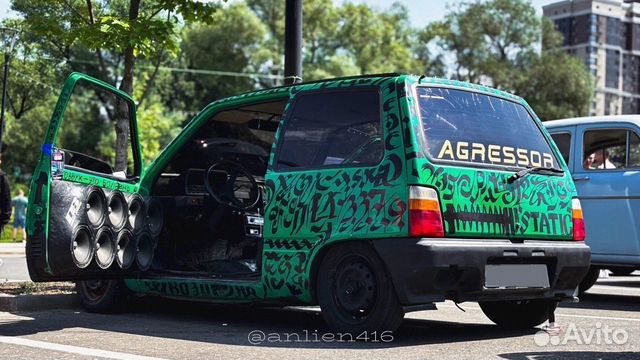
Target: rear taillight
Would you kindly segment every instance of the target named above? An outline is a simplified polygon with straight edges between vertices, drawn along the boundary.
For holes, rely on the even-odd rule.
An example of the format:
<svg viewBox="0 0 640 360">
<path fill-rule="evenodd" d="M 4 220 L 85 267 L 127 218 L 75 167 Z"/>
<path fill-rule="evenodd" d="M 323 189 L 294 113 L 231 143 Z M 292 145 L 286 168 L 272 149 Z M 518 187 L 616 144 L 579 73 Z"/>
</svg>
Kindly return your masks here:
<svg viewBox="0 0 640 360">
<path fill-rule="evenodd" d="M 410 186 L 409 197 L 409 232 L 411 237 L 444 237 L 444 229 L 438 196 L 436 191 L 430 188 L 417 186 Z"/>
<path fill-rule="evenodd" d="M 583 214 L 581 207 L 580 201 L 576 198 L 572 199 L 572 207 L 573 229 L 573 240 L 578 241 L 584 241 L 586 237 L 586 232 Z"/>
</svg>

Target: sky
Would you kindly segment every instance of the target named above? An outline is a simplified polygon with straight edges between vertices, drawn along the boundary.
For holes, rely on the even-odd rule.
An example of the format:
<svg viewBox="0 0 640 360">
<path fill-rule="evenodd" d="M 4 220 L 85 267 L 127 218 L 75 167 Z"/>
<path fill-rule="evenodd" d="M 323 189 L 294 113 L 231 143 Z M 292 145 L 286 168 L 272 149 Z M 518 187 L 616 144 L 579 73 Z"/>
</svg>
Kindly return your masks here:
<svg viewBox="0 0 640 360">
<path fill-rule="evenodd" d="M 410 18 L 414 26 L 419 27 L 423 27 L 431 21 L 439 20 L 443 18 L 446 11 L 446 5 L 459 3 L 461 1 L 447 0 L 443 1 L 435 0 L 401 0 L 400 2 L 406 5 L 410 11 Z M 391 0 L 334 0 L 335 3 L 342 3 L 347 1 L 355 3 L 366 3 L 379 10 L 383 10 L 391 5 L 395 1 Z M 0 20 L 12 15 L 10 9 L 10 0 L 0 0 Z M 532 3 L 540 15 L 542 14 L 542 6 L 559 0 L 532 0 Z"/>
</svg>

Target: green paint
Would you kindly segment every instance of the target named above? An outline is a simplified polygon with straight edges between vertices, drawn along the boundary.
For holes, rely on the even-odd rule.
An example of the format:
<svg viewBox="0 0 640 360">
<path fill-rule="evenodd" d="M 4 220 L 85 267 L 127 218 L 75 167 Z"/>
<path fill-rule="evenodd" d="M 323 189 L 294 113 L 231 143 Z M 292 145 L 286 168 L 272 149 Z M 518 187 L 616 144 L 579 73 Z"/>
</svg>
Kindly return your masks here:
<svg viewBox="0 0 640 360">
<path fill-rule="evenodd" d="M 278 141 L 287 125 L 288 104 L 283 123 L 279 128 L 271 152 L 266 178 L 266 198 L 264 236 L 261 278 L 251 281 L 165 277 L 145 278 L 144 274 L 125 282 L 135 292 L 167 296 L 238 302 L 282 300 L 298 303 L 313 303 L 312 290 L 314 280 L 311 275 L 320 253 L 334 243 L 344 241 L 374 241 L 378 238 L 408 237 L 408 185 L 429 186 L 438 189 L 447 237 L 570 239 L 572 234 L 571 211 L 571 198 L 575 196 L 575 189 L 567 170 L 563 177 L 532 175 L 508 185 L 505 180 L 512 173 L 499 168 L 470 168 L 432 163 L 424 151 L 426 143 L 412 90 L 420 80 L 414 76 L 397 76 L 342 79 L 258 91 L 216 101 L 203 109 L 167 147 L 142 175 L 138 184 L 126 183 L 66 169 L 62 180 L 147 195 L 162 170 L 193 134 L 217 112 L 258 102 L 295 99 L 298 94 L 335 89 L 377 87 L 381 95 L 384 155 L 380 163 L 369 166 L 356 166 L 295 171 L 278 171 L 274 165 Z M 476 85 L 441 79 L 425 78 L 419 82 L 430 86 L 443 86 L 482 93 L 521 103 L 533 114 L 524 100 L 501 91 Z M 57 107 L 46 139 L 52 144 L 66 104 L 64 99 L 74 89 L 67 83 Z M 29 232 L 34 233 L 34 224 L 48 216 L 30 211 Z M 43 155 L 39 169 L 49 176 L 48 156 Z M 48 195 L 43 193 L 40 203 L 46 210 Z M 552 146 L 557 158 L 561 159 L 557 148 Z"/>
</svg>

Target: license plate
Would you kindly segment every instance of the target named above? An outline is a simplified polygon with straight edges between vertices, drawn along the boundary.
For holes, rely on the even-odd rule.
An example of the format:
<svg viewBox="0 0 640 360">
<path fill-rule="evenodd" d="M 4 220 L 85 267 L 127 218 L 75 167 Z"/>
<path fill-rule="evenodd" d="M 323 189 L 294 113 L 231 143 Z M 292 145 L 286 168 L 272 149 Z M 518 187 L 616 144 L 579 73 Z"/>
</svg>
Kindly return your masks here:
<svg viewBox="0 0 640 360">
<path fill-rule="evenodd" d="M 486 265 L 485 270 L 485 288 L 550 288 L 547 267 L 545 264 L 501 264 L 499 265 Z"/>
</svg>

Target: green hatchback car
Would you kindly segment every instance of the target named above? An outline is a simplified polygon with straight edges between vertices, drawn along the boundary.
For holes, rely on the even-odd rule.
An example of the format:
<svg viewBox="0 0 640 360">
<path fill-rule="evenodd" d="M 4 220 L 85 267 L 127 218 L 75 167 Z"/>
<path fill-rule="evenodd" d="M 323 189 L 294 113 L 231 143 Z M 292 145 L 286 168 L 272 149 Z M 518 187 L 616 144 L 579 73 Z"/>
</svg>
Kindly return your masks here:
<svg viewBox="0 0 640 360">
<path fill-rule="evenodd" d="M 485 314 L 499 326 L 530 327 L 546 322 L 559 301 L 575 298 L 576 288 L 590 266 L 590 250 L 584 243 L 585 228 L 571 175 L 550 136 L 524 100 L 497 90 L 460 82 L 407 75 L 388 74 L 326 80 L 256 91 L 215 101 L 199 112 L 149 166 L 143 167 L 137 127 L 135 102 L 126 94 L 105 83 L 76 72 L 66 82 L 51 120 L 31 187 L 27 226 L 27 261 L 33 281 L 76 280 L 81 301 L 88 311 L 106 312 L 124 308 L 131 293 L 214 302 L 320 306 L 324 317 L 332 330 L 353 334 L 369 331 L 394 331 L 408 311 L 431 309 L 437 301 L 478 301 Z M 114 133 L 97 144 L 87 135 L 102 128 Z"/>
</svg>

